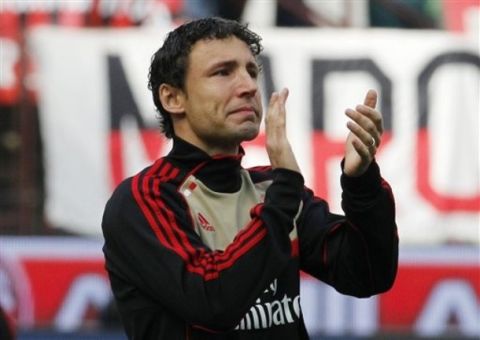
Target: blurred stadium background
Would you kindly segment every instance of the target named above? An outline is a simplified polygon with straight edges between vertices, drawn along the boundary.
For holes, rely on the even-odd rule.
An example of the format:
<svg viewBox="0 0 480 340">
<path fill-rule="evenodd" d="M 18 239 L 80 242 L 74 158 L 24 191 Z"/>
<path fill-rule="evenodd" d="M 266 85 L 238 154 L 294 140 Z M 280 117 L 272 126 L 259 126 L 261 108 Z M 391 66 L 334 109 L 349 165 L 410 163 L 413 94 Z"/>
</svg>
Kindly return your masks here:
<svg viewBox="0 0 480 340">
<path fill-rule="evenodd" d="M 401 250 L 398 278 L 391 292 L 368 299 L 353 299 L 339 294 L 306 276 L 302 277 L 302 303 L 308 328 L 313 339 L 396 338 L 478 338 L 480 334 L 480 88 L 479 23 L 480 3 L 476 0 L 61 0 L 0 0 L 0 303 L 19 339 L 124 339 L 103 266 L 100 220 L 103 206 L 116 183 L 166 152 L 170 144 L 159 135 L 153 106 L 146 85 L 149 60 L 169 30 L 188 19 L 216 14 L 246 22 L 265 39 L 261 85 L 265 97 L 285 85 L 290 88 L 288 127 L 294 149 L 298 157 L 308 185 L 328 200 L 333 211 L 340 210 L 338 168 L 345 132 L 343 110 L 360 102 L 368 88 L 376 88 L 380 95 L 379 107 L 385 116 L 385 138 L 377 157 L 384 177 L 390 181 L 396 196 Z M 263 135 L 246 145 L 245 165 L 267 163 Z"/>
</svg>

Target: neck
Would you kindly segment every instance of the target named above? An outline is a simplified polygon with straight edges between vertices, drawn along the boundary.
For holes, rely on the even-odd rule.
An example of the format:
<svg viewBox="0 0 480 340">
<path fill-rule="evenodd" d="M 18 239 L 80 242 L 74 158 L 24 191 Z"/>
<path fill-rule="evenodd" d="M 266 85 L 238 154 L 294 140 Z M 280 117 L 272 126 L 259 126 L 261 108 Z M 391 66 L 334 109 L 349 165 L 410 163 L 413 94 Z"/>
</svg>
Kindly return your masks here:
<svg viewBox="0 0 480 340">
<path fill-rule="evenodd" d="M 239 151 L 239 143 L 227 143 L 223 141 L 213 140 L 211 141 L 199 139 L 196 135 L 192 134 L 185 135 L 181 134 L 177 134 L 178 137 L 193 145 L 197 147 L 206 153 L 210 156 L 219 155 L 237 155 Z"/>
</svg>

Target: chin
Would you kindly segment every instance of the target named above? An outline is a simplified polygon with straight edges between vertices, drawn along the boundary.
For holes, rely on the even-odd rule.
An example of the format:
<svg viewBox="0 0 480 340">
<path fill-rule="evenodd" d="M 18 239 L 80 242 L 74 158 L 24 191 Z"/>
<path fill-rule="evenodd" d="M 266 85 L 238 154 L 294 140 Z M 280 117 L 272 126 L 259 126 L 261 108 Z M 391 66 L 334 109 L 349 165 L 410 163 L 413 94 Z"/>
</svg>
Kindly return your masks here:
<svg viewBox="0 0 480 340">
<path fill-rule="evenodd" d="M 259 132 L 259 127 L 254 128 L 244 129 L 240 134 L 242 142 L 243 141 L 250 141 L 254 139 L 258 136 Z"/>
</svg>

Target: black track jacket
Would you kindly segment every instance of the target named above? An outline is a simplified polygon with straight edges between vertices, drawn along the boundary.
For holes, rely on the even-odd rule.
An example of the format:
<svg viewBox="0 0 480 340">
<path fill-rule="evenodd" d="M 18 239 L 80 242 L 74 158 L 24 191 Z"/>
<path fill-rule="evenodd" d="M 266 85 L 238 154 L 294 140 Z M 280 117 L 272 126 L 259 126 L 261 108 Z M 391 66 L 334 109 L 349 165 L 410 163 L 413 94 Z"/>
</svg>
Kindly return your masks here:
<svg viewBox="0 0 480 340">
<path fill-rule="evenodd" d="M 359 297 L 365 297 L 384 292 L 392 286 L 396 274 L 398 257 L 398 243 L 393 196 L 389 186 L 380 176 L 378 165 L 374 161 L 365 174 L 355 178 L 341 175 L 343 216 L 330 213 L 326 202 L 305 187 L 301 174 L 289 170 L 264 167 L 245 169 L 240 166 L 243 151 L 237 156 L 211 156 L 179 138 L 174 138 L 174 146 L 169 154 L 119 185 L 106 205 L 102 225 L 105 241 L 103 249 L 113 292 L 128 337 L 135 340 L 180 339 L 308 339 L 300 307 L 299 288 L 301 270 L 331 285 L 339 292 Z"/>
</svg>

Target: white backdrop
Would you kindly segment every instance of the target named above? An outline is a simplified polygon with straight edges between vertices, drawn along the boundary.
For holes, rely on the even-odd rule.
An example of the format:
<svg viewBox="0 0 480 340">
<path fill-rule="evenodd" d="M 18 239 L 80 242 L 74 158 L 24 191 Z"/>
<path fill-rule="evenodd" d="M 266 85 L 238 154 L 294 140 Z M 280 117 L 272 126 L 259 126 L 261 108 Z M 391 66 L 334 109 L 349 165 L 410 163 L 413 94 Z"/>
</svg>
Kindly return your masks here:
<svg viewBox="0 0 480 340">
<path fill-rule="evenodd" d="M 316 189 L 320 187 L 319 178 L 325 177 L 329 186 L 321 188 L 334 211 L 340 211 L 339 164 L 341 155 L 318 159 L 320 151 L 331 147 L 313 138 L 320 135 L 334 143 L 341 143 L 346 135 L 344 110 L 361 102 L 368 88 L 376 88 L 380 94 L 379 104 L 388 116 L 386 140 L 377 157 L 384 177 L 391 183 L 396 198 L 400 238 L 403 244 L 436 244 L 449 241 L 479 244 L 480 206 L 480 147 L 479 130 L 480 64 L 478 44 L 460 36 L 438 31 L 362 30 L 285 30 L 258 31 L 263 36 L 265 76 L 262 82 L 265 92 L 287 86 L 290 90 L 288 105 L 288 127 L 290 139 L 308 185 Z M 124 30 L 120 31 L 43 28 L 30 35 L 30 49 L 37 61 L 41 132 L 43 138 L 47 193 L 46 216 L 54 226 L 63 227 L 82 234 L 99 235 L 103 208 L 118 178 L 133 174 L 151 161 L 140 138 L 142 131 L 153 131 L 157 125 L 150 93 L 147 89 L 147 75 L 150 58 L 163 41 L 166 31 Z M 247 155 L 244 160 L 245 166 L 269 163 L 260 141 L 246 146 Z M 111 88 L 118 90 L 120 84 L 131 90 L 132 100 L 120 103 L 110 93 Z M 114 81 L 109 68 L 117 71 L 123 69 L 126 79 L 124 85 Z M 133 114 L 137 109 L 144 128 L 139 130 Z M 162 142 L 157 155 L 168 152 L 169 143 Z M 124 104 L 123 112 L 112 112 L 112 100 L 116 101 L 115 111 Z M 112 117 L 123 117 L 115 127 Z"/>
</svg>

